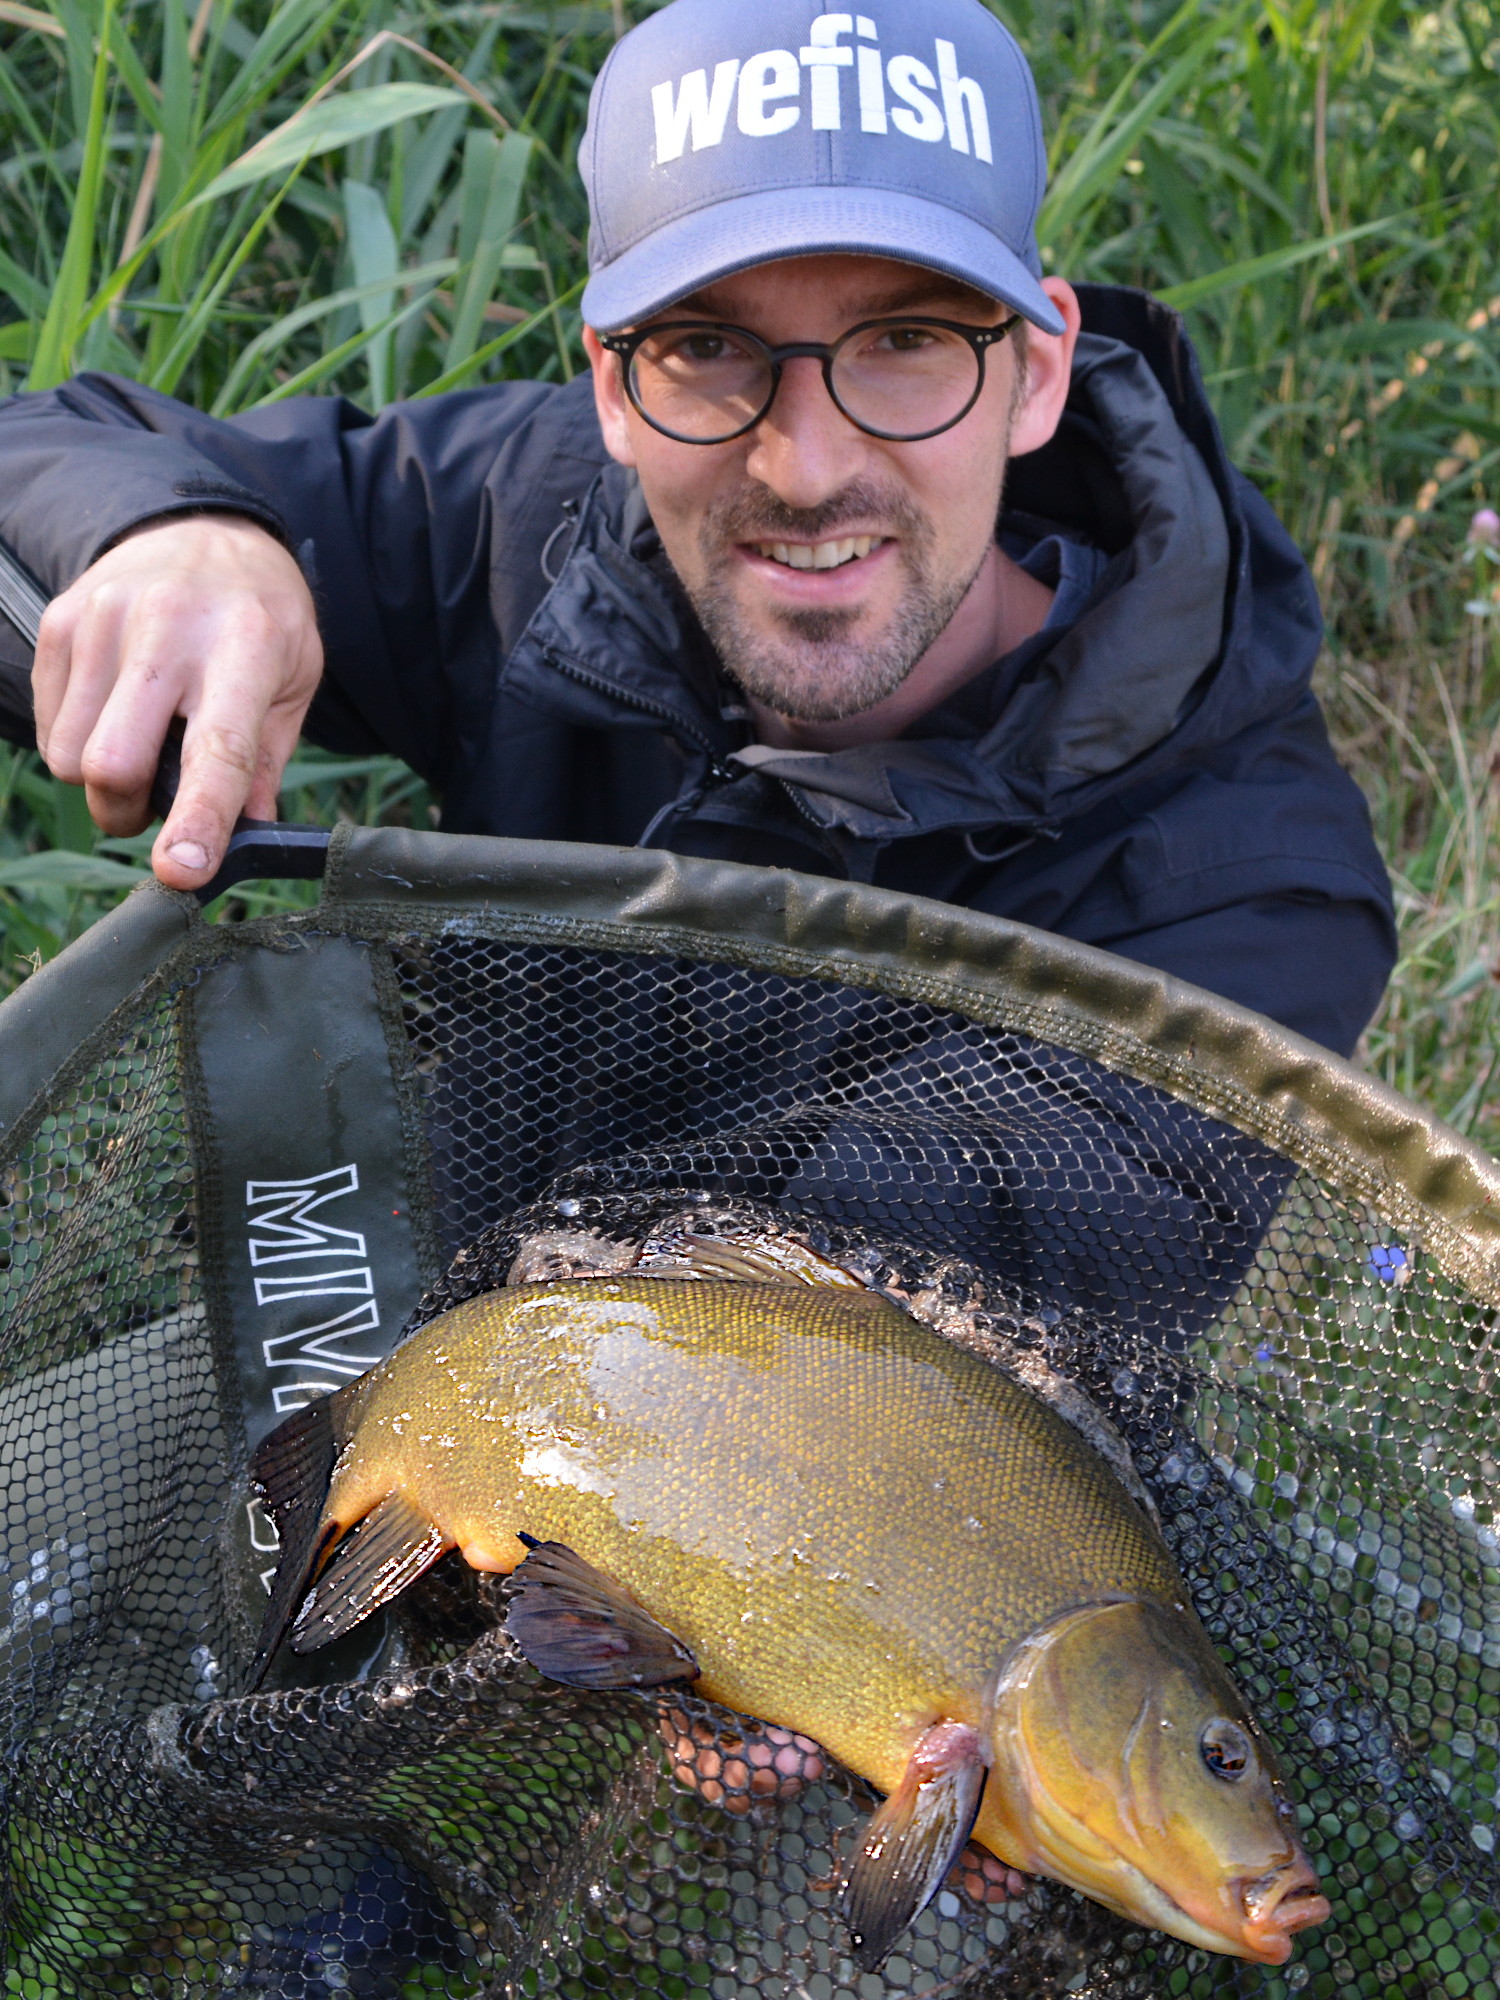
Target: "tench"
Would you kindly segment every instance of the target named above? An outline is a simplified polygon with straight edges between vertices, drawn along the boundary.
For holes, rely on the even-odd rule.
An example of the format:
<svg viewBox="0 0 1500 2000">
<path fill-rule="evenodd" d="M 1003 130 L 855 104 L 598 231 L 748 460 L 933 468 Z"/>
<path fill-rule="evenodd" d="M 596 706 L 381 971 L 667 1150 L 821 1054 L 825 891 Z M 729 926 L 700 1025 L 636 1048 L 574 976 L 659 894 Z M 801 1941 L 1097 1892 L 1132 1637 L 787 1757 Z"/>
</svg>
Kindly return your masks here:
<svg viewBox="0 0 1500 2000">
<path fill-rule="evenodd" d="M 1010 1376 L 943 1338 L 839 1267 L 763 1245 L 743 1253 L 707 1245 L 688 1275 L 614 1274 L 514 1283 L 443 1312 L 361 1379 L 294 1417 L 260 1449 L 255 1471 L 283 1529 L 283 1553 L 262 1638 L 260 1672 L 289 1626 L 299 1652 L 334 1640 L 455 1546 L 476 1570 L 517 1574 L 507 1627 L 528 1659 L 555 1678 L 590 1687 L 663 1685 L 692 1678 L 710 1699 L 809 1736 L 887 1795 L 849 1867 L 842 1907 L 861 1966 L 874 1968 L 934 1893 L 971 1837 L 1012 1867 L 1067 1883 L 1126 1917 L 1217 1952 L 1282 1964 L 1293 1933 L 1328 1916 L 1266 1744 L 1188 1603 L 1186 1589 L 1152 1520 L 1075 1428 Z"/>
</svg>

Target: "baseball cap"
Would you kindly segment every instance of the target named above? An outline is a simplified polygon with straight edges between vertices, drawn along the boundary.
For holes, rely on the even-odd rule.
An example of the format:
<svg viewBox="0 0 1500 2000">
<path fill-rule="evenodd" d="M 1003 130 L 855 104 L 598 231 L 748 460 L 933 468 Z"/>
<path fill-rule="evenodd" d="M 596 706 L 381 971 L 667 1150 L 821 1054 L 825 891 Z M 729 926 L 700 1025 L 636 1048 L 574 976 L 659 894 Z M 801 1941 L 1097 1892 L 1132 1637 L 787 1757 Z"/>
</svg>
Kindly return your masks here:
<svg viewBox="0 0 1500 2000">
<path fill-rule="evenodd" d="M 816 0 L 673 0 L 619 40 L 595 81 L 579 162 L 591 204 L 590 277 L 581 303 L 584 320 L 605 333 L 629 326 L 715 280 L 769 260 L 830 252 L 880 255 L 931 268 L 978 287 L 1050 333 L 1062 332 L 1064 322 L 1042 289 L 1034 225 L 1045 185 L 1046 164 L 1035 84 L 1018 43 L 978 0 L 863 0 L 872 13 L 816 12 Z"/>
</svg>

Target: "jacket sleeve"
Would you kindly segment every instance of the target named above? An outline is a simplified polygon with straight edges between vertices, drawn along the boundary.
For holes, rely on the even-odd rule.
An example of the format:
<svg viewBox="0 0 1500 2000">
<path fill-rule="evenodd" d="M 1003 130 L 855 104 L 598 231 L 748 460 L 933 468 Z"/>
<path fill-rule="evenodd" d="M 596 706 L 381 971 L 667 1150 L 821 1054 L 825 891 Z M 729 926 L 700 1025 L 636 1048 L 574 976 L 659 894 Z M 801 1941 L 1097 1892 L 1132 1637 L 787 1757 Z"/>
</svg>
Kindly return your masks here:
<svg viewBox="0 0 1500 2000">
<path fill-rule="evenodd" d="M 1310 693 L 1282 723 L 1247 732 L 1248 741 L 1216 767 L 1214 759 L 1144 813 L 1117 871 L 1129 890 L 1123 917 L 1091 941 L 1222 994 L 1347 1057 L 1375 1012 L 1398 955 L 1393 903 L 1387 872 L 1375 842 L 1365 798 L 1333 756 L 1320 711 Z"/>
<path fill-rule="evenodd" d="M 513 580 L 536 567 L 530 543 L 551 526 L 560 493 L 581 493 L 604 460 L 586 377 L 566 388 L 513 382 L 394 406 L 374 419 L 338 398 L 294 399 L 223 422 L 120 378 L 87 374 L 51 392 L 16 397 L 0 407 L 0 535 L 53 594 L 64 588 L 131 528 L 176 513 L 222 510 L 257 519 L 295 553 L 314 591 L 328 663 L 309 721 L 309 734 L 333 748 L 390 750 L 440 787 L 447 784 L 465 743 L 481 739 L 493 696 L 497 656 L 531 608 Z M 14 707 L 16 692 L 0 646 L 0 709 Z"/>
<path fill-rule="evenodd" d="M 1254 898 L 1110 941 L 1108 948 L 1249 1007 L 1342 1056 L 1350 1056 L 1379 1004 L 1397 955 L 1392 920 L 1375 898 L 1281 894 Z"/>
<path fill-rule="evenodd" d="M 1397 950 L 1391 891 L 1363 796 L 1333 755 L 1317 704 L 1309 692 L 1290 713 L 1247 730 L 1184 773 L 1120 795 L 997 869 L 964 901 L 1117 952 L 1253 1009 L 1343 1055 L 1350 1053 L 1379 1002 Z"/>
</svg>

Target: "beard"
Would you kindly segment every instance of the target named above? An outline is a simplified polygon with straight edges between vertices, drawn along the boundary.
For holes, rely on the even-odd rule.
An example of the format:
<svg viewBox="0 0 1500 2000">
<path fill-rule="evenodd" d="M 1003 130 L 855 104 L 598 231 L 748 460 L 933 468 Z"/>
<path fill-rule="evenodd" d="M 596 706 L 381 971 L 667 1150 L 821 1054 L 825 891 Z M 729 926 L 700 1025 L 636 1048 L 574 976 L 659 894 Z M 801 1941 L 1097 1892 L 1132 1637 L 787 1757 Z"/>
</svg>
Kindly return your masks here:
<svg viewBox="0 0 1500 2000">
<path fill-rule="evenodd" d="M 986 547 L 969 573 L 957 578 L 933 574 L 933 525 L 901 490 L 857 480 L 814 510 L 792 509 L 763 489 L 748 491 L 711 507 L 699 526 L 703 582 L 684 589 L 725 670 L 747 695 L 789 719 L 813 722 L 835 722 L 863 713 L 892 695 L 948 626 L 989 555 Z M 880 521 L 897 537 L 905 582 L 896 611 L 877 634 L 859 636 L 863 610 L 778 611 L 754 621 L 737 599 L 730 581 L 733 546 L 747 542 L 818 541 L 836 538 L 842 526 Z"/>
</svg>

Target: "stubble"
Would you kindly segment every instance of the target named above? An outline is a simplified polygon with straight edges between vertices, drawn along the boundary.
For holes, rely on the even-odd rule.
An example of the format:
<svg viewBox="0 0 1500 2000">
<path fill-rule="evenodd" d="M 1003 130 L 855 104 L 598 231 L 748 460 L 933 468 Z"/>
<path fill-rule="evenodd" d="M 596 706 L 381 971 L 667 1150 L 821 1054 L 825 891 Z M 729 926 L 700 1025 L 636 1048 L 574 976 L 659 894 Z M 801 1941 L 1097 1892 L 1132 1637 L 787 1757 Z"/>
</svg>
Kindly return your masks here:
<svg viewBox="0 0 1500 2000">
<path fill-rule="evenodd" d="M 792 509 L 761 488 L 716 503 L 699 524 L 703 582 L 687 590 L 696 612 L 726 671 L 748 695 L 784 716 L 805 721 L 838 721 L 864 712 L 892 694 L 948 626 L 983 565 L 988 547 L 965 575 L 943 579 L 934 574 L 935 533 L 927 516 L 900 490 L 856 481 L 814 510 Z M 875 520 L 898 540 L 904 583 L 895 612 L 873 637 L 858 634 L 861 610 L 772 611 L 768 619 L 752 620 L 737 600 L 730 580 L 734 546 L 751 542 L 828 540 Z"/>
</svg>

